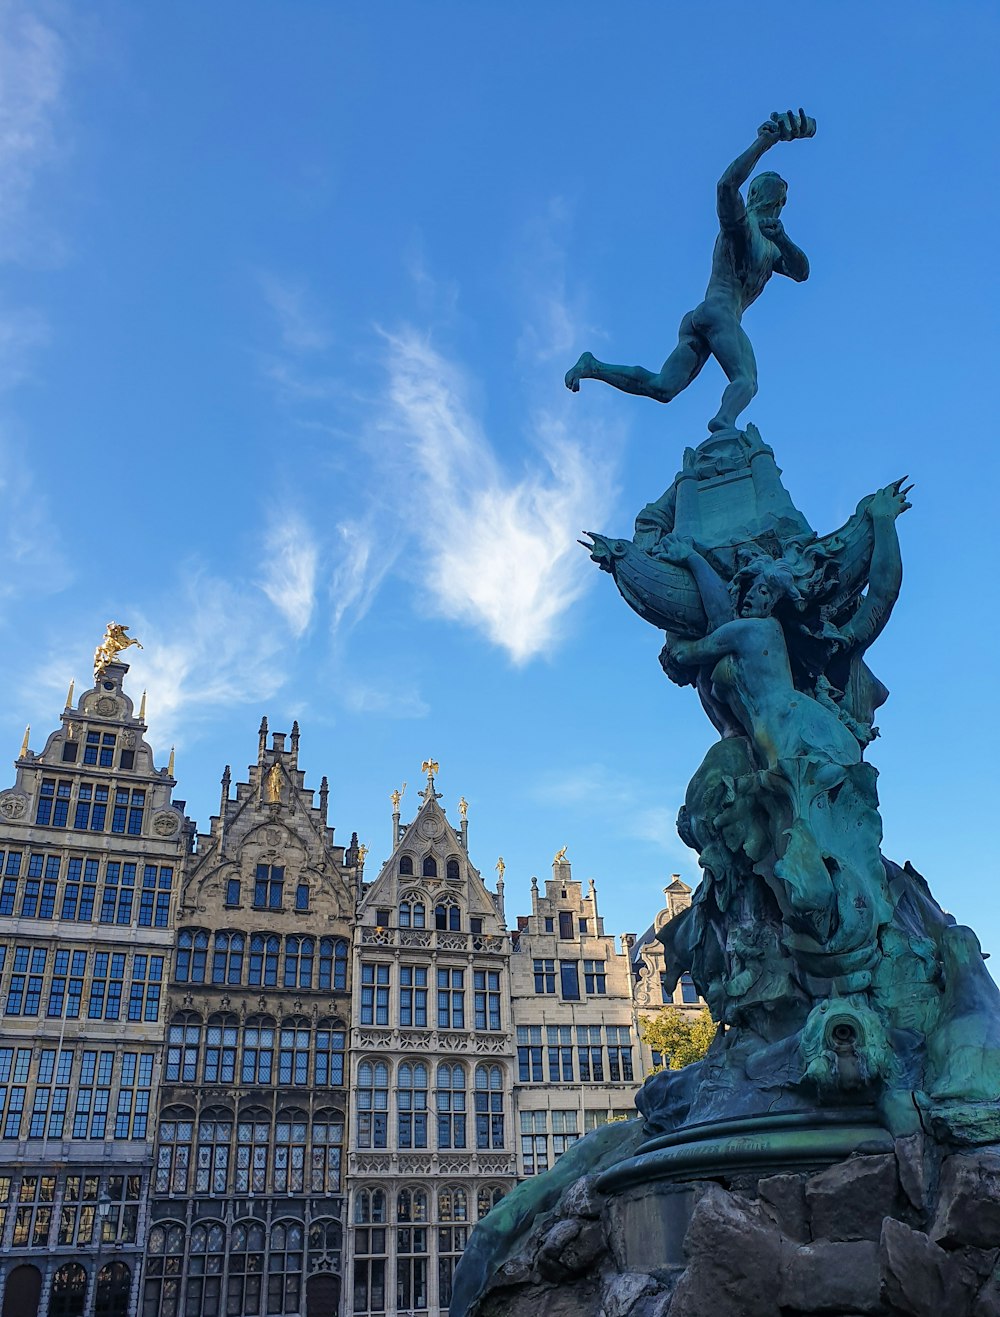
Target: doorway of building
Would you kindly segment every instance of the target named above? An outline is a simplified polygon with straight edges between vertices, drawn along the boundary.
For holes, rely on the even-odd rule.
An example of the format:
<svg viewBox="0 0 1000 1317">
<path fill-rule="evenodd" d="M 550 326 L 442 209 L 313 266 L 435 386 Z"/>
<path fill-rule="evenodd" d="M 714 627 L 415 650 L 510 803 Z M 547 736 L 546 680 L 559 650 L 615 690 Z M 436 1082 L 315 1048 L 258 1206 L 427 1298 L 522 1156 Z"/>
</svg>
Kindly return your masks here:
<svg viewBox="0 0 1000 1317">
<path fill-rule="evenodd" d="M 7 1276 L 1 1317 L 36 1317 L 41 1293 L 42 1278 L 39 1269 L 26 1263 L 13 1268 Z"/>
<path fill-rule="evenodd" d="M 306 1307 L 307 1317 L 338 1317 L 341 1291 L 341 1277 L 334 1272 L 319 1272 L 308 1278 L 306 1290 L 307 1303 Z"/>
</svg>

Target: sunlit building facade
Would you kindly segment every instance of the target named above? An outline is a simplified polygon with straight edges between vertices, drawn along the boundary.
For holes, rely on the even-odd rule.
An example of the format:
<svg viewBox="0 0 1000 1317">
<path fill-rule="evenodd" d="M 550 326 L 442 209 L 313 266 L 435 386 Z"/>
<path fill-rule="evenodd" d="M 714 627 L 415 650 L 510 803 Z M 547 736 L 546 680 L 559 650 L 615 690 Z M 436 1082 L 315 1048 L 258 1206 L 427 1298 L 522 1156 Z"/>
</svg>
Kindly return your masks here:
<svg viewBox="0 0 1000 1317">
<path fill-rule="evenodd" d="M 74 1317 L 83 1313 L 122 1317 L 135 1311 L 148 1218 L 158 1086 L 164 1035 L 166 983 L 173 949 L 173 925 L 180 875 L 193 829 L 173 795 L 172 771 L 155 766 L 144 719 L 122 687 L 128 665 L 114 661 L 74 704 L 71 692 L 57 728 L 34 753 L 26 733 L 13 786 L 0 792 L 0 1233 L 4 1317 Z"/>
</svg>

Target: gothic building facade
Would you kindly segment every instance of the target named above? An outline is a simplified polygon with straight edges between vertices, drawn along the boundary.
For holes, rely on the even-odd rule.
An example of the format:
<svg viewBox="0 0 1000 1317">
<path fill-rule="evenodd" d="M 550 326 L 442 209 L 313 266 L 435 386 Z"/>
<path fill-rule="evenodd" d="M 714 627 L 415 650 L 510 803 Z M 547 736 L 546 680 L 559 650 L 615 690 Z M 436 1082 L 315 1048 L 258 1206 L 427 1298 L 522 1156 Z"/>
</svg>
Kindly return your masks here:
<svg viewBox="0 0 1000 1317">
<path fill-rule="evenodd" d="M 188 859 L 177 917 L 176 951 L 167 998 L 168 1021 L 142 1307 L 143 1317 L 339 1311 L 342 1268 L 347 1035 L 351 984 L 350 942 L 353 928 L 355 873 L 327 823 L 327 780 L 320 783 L 318 804 L 298 767 L 299 726 L 270 740 L 265 719 L 260 728 L 257 761 L 232 794 L 229 768 L 223 773 L 221 807 Z"/>
<path fill-rule="evenodd" d="M 259 731 L 256 762 L 235 786 L 226 767 L 218 813 L 200 835 L 173 796 L 173 764 L 157 769 L 145 738 L 145 697 L 137 715 L 122 683 L 128 669 L 112 655 L 36 754 L 25 737 L 13 784 L 0 799 L 0 1317 L 443 1317 L 455 1269 L 473 1226 L 521 1179 L 542 1172 L 588 1129 L 627 1114 L 652 1058 L 636 1034 L 637 1012 L 655 1009 L 672 981 L 652 932 L 691 897 L 676 877 L 655 927 L 642 937 L 606 935 L 593 879 L 585 895 L 562 851 L 542 894 L 533 878 L 530 914 L 506 925 L 503 861 L 491 890 L 470 856 L 467 805 L 461 798 L 450 818 L 437 787 L 438 765 L 428 760 L 420 805 L 405 824 L 394 791 L 390 856 L 374 873 L 363 846 L 334 844 L 326 778 L 312 791 L 298 765 L 299 733 Z M 682 980 L 673 998 L 687 1003 L 690 989 Z"/>
</svg>

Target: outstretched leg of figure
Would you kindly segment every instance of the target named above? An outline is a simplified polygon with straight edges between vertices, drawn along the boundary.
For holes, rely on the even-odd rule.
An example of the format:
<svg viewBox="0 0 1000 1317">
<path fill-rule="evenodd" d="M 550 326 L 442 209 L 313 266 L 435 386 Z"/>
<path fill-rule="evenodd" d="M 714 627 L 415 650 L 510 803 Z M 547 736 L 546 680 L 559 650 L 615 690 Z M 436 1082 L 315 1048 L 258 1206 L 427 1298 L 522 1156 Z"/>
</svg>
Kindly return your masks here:
<svg viewBox="0 0 1000 1317">
<path fill-rule="evenodd" d="M 750 340 L 736 319 L 733 317 L 713 328 L 710 339 L 711 350 L 729 380 L 718 412 L 708 426 L 710 433 L 735 427 L 737 418 L 757 392 L 757 371 L 755 358 Z"/>
<path fill-rule="evenodd" d="M 572 391 L 578 391 L 580 379 L 595 378 L 628 393 L 650 397 L 662 403 L 668 403 L 693 381 L 709 357 L 709 348 L 704 338 L 694 330 L 689 314 L 682 322 L 677 346 L 656 374 L 641 366 L 612 365 L 598 361 L 591 353 L 585 352 L 565 377 L 566 386 Z"/>
</svg>

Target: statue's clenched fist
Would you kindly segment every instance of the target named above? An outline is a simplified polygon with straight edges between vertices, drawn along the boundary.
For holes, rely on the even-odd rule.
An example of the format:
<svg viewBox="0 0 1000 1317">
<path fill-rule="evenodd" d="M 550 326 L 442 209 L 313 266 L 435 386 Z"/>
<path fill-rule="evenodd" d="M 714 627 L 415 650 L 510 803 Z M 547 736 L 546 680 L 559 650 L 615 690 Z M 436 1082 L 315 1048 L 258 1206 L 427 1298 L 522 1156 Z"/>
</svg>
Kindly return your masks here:
<svg viewBox="0 0 1000 1317">
<path fill-rule="evenodd" d="M 814 136 L 816 131 L 816 122 L 800 108 L 797 112 L 791 110 L 781 113 L 776 112 L 772 113 L 769 120 L 762 124 L 758 131 L 758 136 L 770 138 L 772 143 L 779 141 L 787 141 Z"/>
</svg>

